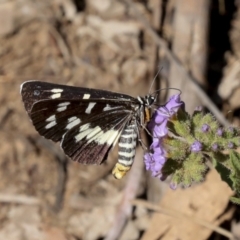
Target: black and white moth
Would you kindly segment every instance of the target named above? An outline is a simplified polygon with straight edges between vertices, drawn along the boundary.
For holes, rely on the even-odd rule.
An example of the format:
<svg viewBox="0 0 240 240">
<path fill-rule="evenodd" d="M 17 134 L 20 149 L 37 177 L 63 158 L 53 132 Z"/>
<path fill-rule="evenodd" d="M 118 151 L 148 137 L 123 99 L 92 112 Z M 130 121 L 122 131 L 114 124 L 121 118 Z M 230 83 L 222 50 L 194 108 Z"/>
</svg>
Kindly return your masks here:
<svg viewBox="0 0 240 240">
<path fill-rule="evenodd" d="M 109 152 L 115 144 L 119 141 L 118 161 L 113 170 L 113 174 L 115 178 L 120 179 L 129 171 L 134 160 L 137 142 L 140 138 L 140 128 L 150 120 L 152 105 L 156 102 L 156 97 L 150 95 L 134 98 L 127 95 L 108 91 L 62 85 L 38 81 L 26 81 L 21 86 L 21 94 L 25 108 L 34 126 L 39 133 L 41 135 L 56 142 L 60 141 L 63 152 L 73 160 L 85 164 L 101 164 L 107 157 Z"/>
</svg>

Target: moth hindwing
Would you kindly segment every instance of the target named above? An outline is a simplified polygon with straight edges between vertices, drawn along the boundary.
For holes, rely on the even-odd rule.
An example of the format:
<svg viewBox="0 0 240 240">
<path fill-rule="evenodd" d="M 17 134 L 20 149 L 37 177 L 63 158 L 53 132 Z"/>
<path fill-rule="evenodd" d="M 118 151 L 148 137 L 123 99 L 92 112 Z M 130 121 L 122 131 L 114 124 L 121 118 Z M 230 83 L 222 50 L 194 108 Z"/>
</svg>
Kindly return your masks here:
<svg viewBox="0 0 240 240">
<path fill-rule="evenodd" d="M 66 155 L 75 161 L 86 164 L 101 164 L 107 157 L 109 152 L 119 139 L 119 154 L 118 161 L 113 170 L 113 175 L 119 179 L 123 177 L 130 168 L 133 162 L 135 155 L 135 150 L 139 136 L 139 129 L 148 119 L 151 106 L 156 101 L 153 96 L 148 95 L 144 98 L 136 98 L 123 94 L 108 91 L 62 85 L 38 81 L 27 81 L 22 84 L 21 89 L 21 94 L 25 108 L 36 130 L 43 136 L 56 142 L 61 142 L 61 146 Z"/>
</svg>

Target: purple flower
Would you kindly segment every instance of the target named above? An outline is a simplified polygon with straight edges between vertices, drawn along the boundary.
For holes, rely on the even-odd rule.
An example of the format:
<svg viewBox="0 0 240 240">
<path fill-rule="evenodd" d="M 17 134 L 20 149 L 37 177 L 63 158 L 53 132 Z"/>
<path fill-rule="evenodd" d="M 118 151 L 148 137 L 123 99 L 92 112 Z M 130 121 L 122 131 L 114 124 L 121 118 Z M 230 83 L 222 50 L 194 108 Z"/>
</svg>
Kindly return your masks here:
<svg viewBox="0 0 240 240">
<path fill-rule="evenodd" d="M 167 137 L 168 131 L 167 124 L 170 118 L 172 118 L 183 104 L 184 103 L 180 100 L 180 96 L 179 94 L 177 95 L 173 95 L 165 105 L 158 108 L 153 115 L 149 124 L 148 123 L 148 128 L 152 131 L 153 135 L 153 141 L 150 147 L 150 152 L 147 152 L 144 156 L 144 160 L 146 168 L 146 169 L 151 171 L 152 172 L 152 176 L 157 177 L 161 178 L 159 179 L 164 179 L 164 176 L 163 176 L 161 171 L 166 161 L 166 153 L 167 153 L 163 145 L 162 140 L 166 135 Z"/>
<path fill-rule="evenodd" d="M 217 133 L 218 136 L 222 136 L 223 135 L 223 131 L 222 128 L 218 128 Z"/>
<path fill-rule="evenodd" d="M 155 125 L 153 129 L 153 137 L 160 138 L 158 137 L 163 137 L 167 135 L 168 131 L 167 126 L 168 120 L 167 118 L 163 121 L 162 122 L 162 123 L 158 125 Z"/>
<path fill-rule="evenodd" d="M 172 190 L 176 190 L 177 188 L 177 184 L 173 182 L 170 183 L 170 187 Z"/>
<path fill-rule="evenodd" d="M 191 146 L 191 151 L 194 152 L 198 152 L 202 150 L 202 146 L 201 142 L 197 141 L 195 141 Z"/>
<path fill-rule="evenodd" d="M 176 95 L 173 95 L 165 105 L 158 108 L 153 115 L 151 120 L 148 125 L 148 127 L 153 133 L 153 137 L 159 138 L 160 137 L 166 136 L 168 132 L 167 127 L 168 120 L 175 114 L 176 114 L 179 109 L 183 104 L 183 103 L 180 99 L 180 94 Z"/>
<path fill-rule="evenodd" d="M 197 106 L 194 111 L 199 112 L 201 112 L 203 109 L 203 107 L 201 106 Z"/>
<path fill-rule="evenodd" d="M 231 142 L 228 143 L 228 148 L 231 149 L 234 147 L 234 144 Z"/>
<path fill-rule="evenodd" d="M 213 151 L 217 151 L 219 147 L 217 143 L 214 143 L 212 146 Z"/>
<path fill-rule="evenodd" d="M 183 104 L 182 100 L 181 102 L 180 99 L 180 94 L 176 95 L 173 95 L 166 104 L 158 109 L 157 108 L 156 114 L 154 120 L 156 124 L 160 124 L 172 117 L 179 109 Z"/>
<path fill-rule="evenodd" d="M 163 166 L 166 161 L 166 156 L 165 158 L 166 153 L 165 149 L 162 146 L 160 141 L 155 141 L 159 139 L 156 139 L 154 137 L 154 141 L 153 143 L 150 147 L 153 153 L 146 153 L 144 156 L 144 160 L 146 168 L 146 169 L 151 171 L 152 172 L 152 176 L 157 177 L 162 177 L 161 170 Z"/>
<path fill-rule="evenodd" d="M 211 127 L 207 124 L 203 124 L 201 130 L 202 128 L 202 132 L 208 132 L 210 128 Z"/>
</svg>

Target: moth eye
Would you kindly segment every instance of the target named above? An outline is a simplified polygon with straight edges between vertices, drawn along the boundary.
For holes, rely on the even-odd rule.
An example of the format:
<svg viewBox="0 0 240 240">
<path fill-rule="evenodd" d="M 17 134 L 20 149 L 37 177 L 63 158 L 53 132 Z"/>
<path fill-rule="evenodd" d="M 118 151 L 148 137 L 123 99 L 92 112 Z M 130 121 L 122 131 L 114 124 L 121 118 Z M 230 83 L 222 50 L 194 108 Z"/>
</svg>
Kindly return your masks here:
<svg viewBox="0 0 240 240">
<path fill-rule="evenodd" d="M 34 90 L 34 94 L 35 96 L 39 96 L 40 95 L 40 91 L 38 90 Z"/>
</svg>

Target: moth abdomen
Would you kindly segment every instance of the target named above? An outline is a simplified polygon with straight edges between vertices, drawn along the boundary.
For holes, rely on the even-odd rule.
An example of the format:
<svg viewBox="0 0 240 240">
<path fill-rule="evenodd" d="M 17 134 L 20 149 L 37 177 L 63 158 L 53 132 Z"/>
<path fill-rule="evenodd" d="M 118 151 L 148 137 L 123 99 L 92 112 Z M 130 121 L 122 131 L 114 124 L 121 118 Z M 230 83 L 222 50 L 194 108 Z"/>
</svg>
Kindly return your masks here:
<svg viewBox="0 0 240 240">
<path fill-rule="evenodd" d="M 130 124 L 125 126 L 123 130 L 119 140 L 118 161 L 113 170 L 113 174 L 115 178 L 120 179 L 128 172 L 132 165 L 135 157 L 136 152 L 137 138 L 138 137 L 137 132 L 137 124 L 135 119 L 133 119 Z"/>
</svg>

